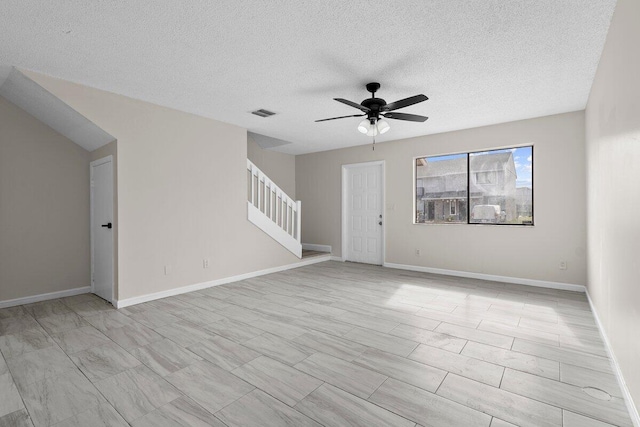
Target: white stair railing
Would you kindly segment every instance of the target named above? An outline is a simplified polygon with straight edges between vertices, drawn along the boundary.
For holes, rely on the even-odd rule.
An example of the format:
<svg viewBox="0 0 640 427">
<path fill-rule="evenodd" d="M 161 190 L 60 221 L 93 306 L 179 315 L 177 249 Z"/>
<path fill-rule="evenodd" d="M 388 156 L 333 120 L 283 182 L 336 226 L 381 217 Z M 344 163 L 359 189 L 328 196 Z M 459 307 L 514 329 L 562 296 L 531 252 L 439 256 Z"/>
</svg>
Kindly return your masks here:
<svg viewBox="0 0 640 427">
<path fill-rule="evenodd" d="M 248 185 L 248 220 L 260 228 L 299 258 L 302 256 L 301 232 L 301 202 L 293 200 L 262 172 L 257 166 L 247 159 Z"/>
</svg>

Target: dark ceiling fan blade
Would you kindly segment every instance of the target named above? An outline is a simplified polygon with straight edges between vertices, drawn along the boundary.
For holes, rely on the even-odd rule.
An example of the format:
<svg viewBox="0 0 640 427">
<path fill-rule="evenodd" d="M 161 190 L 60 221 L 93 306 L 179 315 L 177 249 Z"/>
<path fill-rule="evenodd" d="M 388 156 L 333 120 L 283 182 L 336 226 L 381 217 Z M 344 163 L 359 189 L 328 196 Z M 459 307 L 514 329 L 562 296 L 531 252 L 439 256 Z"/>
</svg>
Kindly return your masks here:
<svg viewBox="0 0 640 427">
<path fill-rule="evenodd" d="M 381 107 L 381 111 L 391 111 L 406 107 L 415 104 L 428 100 L 428 97 L 422 94 L 396 101 L 385 105 L 385 106 Z"/>
<path fill-rule="evenodd" d="M 366 116 L 366 114 L 361 114 L 359 115 L 353 115 L 343 116 L 331 118 L 324 119 L 314 121 L 316 122 L 320 122 L 339 119 L 345 118 L 358 117 Z"/>
<path fill-rule="evenodd" d="M 370 108 L 364 106 L 354 102 L 345 99 L 339 98 L 334 98 L 334 100 L 353 107 L 359 109 L 364 112 L 369 112 Z"/>
<path fill-rule="evenodd" d="M 418 115 L 402 113 L 393 112 L 389 112 L 389 113 L 384 114 L 384 118 L 391 119 L 409 121 L 418 122 L 422 122 L 427 121 L 428 117 Z"/>
</svg>

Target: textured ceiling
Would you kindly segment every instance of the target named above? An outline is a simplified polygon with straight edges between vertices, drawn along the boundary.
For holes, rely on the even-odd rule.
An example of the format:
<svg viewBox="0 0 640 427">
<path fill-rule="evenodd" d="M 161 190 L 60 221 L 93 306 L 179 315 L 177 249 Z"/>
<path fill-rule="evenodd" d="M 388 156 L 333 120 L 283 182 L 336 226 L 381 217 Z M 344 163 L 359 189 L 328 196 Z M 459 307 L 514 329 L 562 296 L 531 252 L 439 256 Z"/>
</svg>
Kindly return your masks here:
<svg viewBox="0 0 640 427">
<path fill-rule="evenodd" d="M 253 132 L 291 142 L 273 149 L 294 154 L 370 143 L 371 139 L 357 132 L 358 118 L 316 123 L 316 119 L 352 114 L 359 111 L 331 100 L 337 96 L 359 102 L 368 97 L 363 84 L 376 80 L 383 85 L 378 95 L 389 102 L 423 92 L 430 100 L 401 111 L 430 116 L 426 123 L 389 121 L 392 127 L 378 142 L 584 109 L 616 0 L 534 0 L 442 1 L 408 0 L 394 2 L 354 0 L 292 1 L 234 0 L 230 1 L 172 0 L 101 1 L 93 0 L 1 0 L 0 5 L 0 65 L 15 66 L 116 93 L 239 125 Z M 249 113 L 261 107 L 278 113 L 270 118 L 261 118 Z"/>
<path fill-rule="evenodd" d="M 87 150 L 92 151 L 116 139 L 100 128 L 52 94 L 14 68 L 8 74 L 4 68 L 0 66 L 0 95 L 80 146 Z"/>
</svg>

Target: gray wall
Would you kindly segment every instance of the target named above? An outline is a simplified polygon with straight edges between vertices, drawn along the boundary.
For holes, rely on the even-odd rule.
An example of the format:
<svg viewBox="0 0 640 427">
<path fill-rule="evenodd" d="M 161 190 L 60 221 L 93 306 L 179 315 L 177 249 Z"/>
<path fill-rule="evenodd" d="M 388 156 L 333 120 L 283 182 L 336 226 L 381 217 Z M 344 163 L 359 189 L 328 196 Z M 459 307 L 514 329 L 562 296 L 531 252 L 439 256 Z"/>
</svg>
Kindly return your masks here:
<svg viewBox="0 0 640 427">
<path fill-rule="evenodd" d="M 586 110 L 586 123 L 588 190 L 588 289 L 611 343 L 629 389 L 637 407 L 640 403 L 640 279 L 640 82 L 640 2 L 636 0 L 619 0 L 617 4 Z"/>
<path fill-rule="evenodd" d="M 302 240 L 309 243 L 331 245 L 335 255 L 341 255 L 341 165 L 384 159 L 386 166 L 386 207 L 385 211 L 386 245 L 386 262 L 520 278 L 582 285 L 586 284 L 584 112 L 571 113 L 378 144 L 373 152 L 370 145 L 296 156 L 296 192 L 303 205 Z M 413 157 L 474 151 L 534 144 L 534 169 L 535 227 L 442 224 L 438 225 L 412 224 L 414 194 Z M 559 270 L 559 261 L 567 261 L 568 270 Z M 415 249 L 420 249 L 422 255 L 416 256 Z"/>
<path fill-rule="evenodd" d="M 292 263 L 299 260 L 247 220 L 247 175 L 246 170 L 247 148 L 247 131 L 239 127 L 30 72 L 24 73 L 117 139 L 118 225 L 118 299 L 122 300 Z M 210 259 L 210 268 L 203 268 L 203 258 Z M 170 266 L 170 275 L 164 273 L 164 266 Z"/>
<path fill-rule="evenodd" d="M 90 286 L 89 169 L 90 153 L 0 96 L 0 301 Z"/>
<path fill-rule="evenodd" d="M 259 168 L 277 185 L 289 196 L 295 200 L 295 155 L 280 153 L 275 151 L 262 149 L 249 135 L 247 141 L 247 157 Z"/>
</svg>

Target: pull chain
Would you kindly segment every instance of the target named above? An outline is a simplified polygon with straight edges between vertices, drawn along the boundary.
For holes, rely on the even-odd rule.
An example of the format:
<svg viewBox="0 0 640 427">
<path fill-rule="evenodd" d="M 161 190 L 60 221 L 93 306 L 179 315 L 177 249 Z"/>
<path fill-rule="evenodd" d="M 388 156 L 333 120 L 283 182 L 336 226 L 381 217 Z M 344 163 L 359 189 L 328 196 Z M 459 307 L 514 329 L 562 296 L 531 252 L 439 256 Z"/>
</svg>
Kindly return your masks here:
<svg viewBox="0 0 640 427">
<path fill-rule="evenodd" d="M 375 136 L 373 136 L 373 142 L 372 151 L 375 151 Z"/>
</svg>

